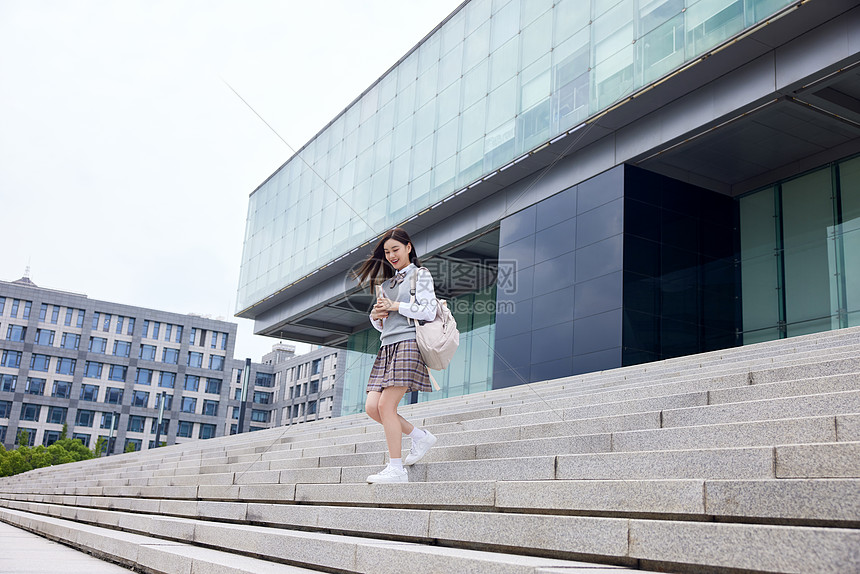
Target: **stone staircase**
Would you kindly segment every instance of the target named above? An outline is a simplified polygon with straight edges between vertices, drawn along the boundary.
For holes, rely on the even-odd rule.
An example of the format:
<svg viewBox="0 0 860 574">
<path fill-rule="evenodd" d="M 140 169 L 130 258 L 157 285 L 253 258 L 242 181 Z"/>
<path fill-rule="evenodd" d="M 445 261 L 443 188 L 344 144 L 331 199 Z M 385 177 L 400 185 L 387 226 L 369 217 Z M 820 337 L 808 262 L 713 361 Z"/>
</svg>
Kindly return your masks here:
<svg viewBox="0 0 860 574">
<path fill-rule="evenodd" d="M 547 574 L 639 571 L 860 573 L 860 328 L 851 328 L 427 403 L 401 408 L 403 415 L 440 437 L 438 444 L 424 460 L 410 469 L 410 484 L 367 485 L 364 479 L 387 462 L 381 427 L 358 415 L 37 470 L 0 480 L 0 520 L 147 573 L 458 573 Z"/>
</svg>

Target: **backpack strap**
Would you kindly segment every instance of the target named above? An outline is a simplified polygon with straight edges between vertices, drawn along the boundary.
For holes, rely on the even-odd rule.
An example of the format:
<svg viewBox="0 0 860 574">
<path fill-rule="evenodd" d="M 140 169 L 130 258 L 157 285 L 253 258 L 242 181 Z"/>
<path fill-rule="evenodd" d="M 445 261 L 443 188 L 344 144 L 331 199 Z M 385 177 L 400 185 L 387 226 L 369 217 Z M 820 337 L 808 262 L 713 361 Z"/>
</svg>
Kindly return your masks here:
<svg viewBox="0 0 860 574">
<path fill-rule="evenodd" d="M 419 270 L 424 270 L 429 272 L 429 270 L 424 267 L 416 267 L 416 270 L 412 274 L 410 280 L 410 309 L 414 304 L 416 295 L 417 277 Z M 423 325 L 427 321 L 419 320 L 417 324 Z M 413 326 L 416 320 L 407 318 L 407 322 L 412 321 Z"/>
</svg>

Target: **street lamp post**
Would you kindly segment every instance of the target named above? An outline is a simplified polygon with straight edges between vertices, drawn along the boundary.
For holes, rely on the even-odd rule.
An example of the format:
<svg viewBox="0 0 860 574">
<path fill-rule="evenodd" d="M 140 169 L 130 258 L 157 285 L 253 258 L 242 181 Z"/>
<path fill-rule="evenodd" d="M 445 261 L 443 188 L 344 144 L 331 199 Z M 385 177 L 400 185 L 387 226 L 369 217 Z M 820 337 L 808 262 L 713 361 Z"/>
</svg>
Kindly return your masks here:
<svg viewBox="0 0 860 574">
<path fill-rule="evenodd" d="M 240 410 L 237 434 L 243 433 L 243 428 L 246 411 L 246 403 L 250 377 L 251 365 L 251 359 L 246 357 L 245 364 L 245 368 L 243 372 L 242 383 L 242 390 L 240 400 Z"/>
<path fill-rule="evenodd" d="M 107 448 L 107 457 L 111 454 L 113 449 L 114 431 L 118 425 L 120 412 L 113 412 L 112 414 L 113 420 L 112 418 L 110 433 Z"/>
<path fill-rule="evenodd" d="M 157 424 L 155 443 L 154 448 L 160 447 L 160 441 L 162 425 L 165 404 L 167 395 L 166 391 L 162 391 Z"/>
</svg>

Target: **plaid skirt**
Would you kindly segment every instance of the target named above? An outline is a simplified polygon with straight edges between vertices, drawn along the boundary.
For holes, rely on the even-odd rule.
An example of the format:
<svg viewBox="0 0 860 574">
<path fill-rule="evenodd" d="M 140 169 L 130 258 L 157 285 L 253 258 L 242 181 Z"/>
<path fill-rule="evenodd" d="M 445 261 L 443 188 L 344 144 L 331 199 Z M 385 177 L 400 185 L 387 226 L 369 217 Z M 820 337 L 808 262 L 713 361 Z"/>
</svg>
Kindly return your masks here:
<svg viewBox="0 0 860 574">
<path fill-rule="evenodd" d="M 373 365 L 367 387 L 367 392 L 380 391 L 387 387 L 406 387 L 411 391 L 420 391 L 431 392 L 432 388 L 427 368 L 422 358 L 416 340 L 410 339 L 381 347 Z"/>
</svg>

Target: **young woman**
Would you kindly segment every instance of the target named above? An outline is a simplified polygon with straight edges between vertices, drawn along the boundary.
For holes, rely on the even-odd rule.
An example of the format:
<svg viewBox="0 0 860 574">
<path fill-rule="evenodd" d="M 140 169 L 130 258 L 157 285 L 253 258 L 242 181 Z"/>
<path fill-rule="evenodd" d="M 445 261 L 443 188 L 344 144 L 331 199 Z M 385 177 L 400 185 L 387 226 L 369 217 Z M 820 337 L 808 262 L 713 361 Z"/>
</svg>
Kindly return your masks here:
<svg viewBox="0 0 860 574">
<path fill-rule="evenodd" d="M 370 315 L 371 322 L 380 333 L 381 347 L 372 368 L 367 388 L 366 412 L 374 420 L 383 424 L 389 455 L 389 464 L 382 471 L 367 478 L 368 483 L 408 482 L 408 475 L 404 466 L 413 464 L 422 458 L 438 440 L 428 431 L 417 428 L 397 413 L 398 404 L 408 391 L 432 391 L 429 375 L 416 342 L 415 320 L 432 321 L 436 313 L 436 302 L 432 278 L 426 270 L 419 270 L 420 262 L 408 234 L 402 228 L 394 228 L 383 236 L 370 256 L 356 272 L 360 285 L 368 281 L 376 288 L 377 299 Z M 408 435 L 412 439 L 410 452 L 405 461 L 401 460 L 402 434 Z M 417 272 L 415 304 L 410 305 L 411 277 Z"/>
</svg>

